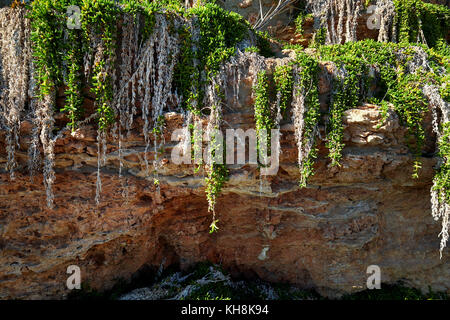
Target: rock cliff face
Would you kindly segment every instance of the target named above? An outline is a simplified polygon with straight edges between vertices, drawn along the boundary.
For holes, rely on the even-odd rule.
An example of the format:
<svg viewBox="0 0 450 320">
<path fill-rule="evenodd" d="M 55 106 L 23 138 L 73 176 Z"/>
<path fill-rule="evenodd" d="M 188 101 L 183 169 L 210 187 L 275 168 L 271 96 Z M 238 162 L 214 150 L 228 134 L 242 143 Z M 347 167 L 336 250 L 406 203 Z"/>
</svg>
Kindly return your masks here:
<svg viewBox="0 0 450 320">
<path fill-rule="evenodd" d="M 102 192 L 100 205 L 95 204 L 97 156 L 96 127 L 89 124 L 60 138 L 55 144 L 55 209 L 48 209 L 41 175 L 35 175 L 31 181 L 26 166 L 31 124 L 23 121 L 20 133 L 20 148 L 16 155 L 20 168 L 12 182 L 3 168 L 6 162 L 5 131 L 0 131 L 0 292 L 0 298 L 65 298 L 69 292 L 66 286 L 68 265 L 78 265 L 81 269 L 82 281 L 97 289 L 108 289 L 121 278 L 127 280 L 144 266 L 157 267 L 178 264 L 183 268 L 204 260 L 221 264 L 235 275 L 260 278 L 276 282 L 289 282 L 305 288 L 315 288 L 324 295 L 333 296 L 366 288 L 368 265 L 380 265 L 383 284 L 401 280 L 419 289 L 450 290 L 450 269 L 448 265 L 448 249 L 439 260 L 439 239 L 440 223 L 433 221 L 430 210 L 430 190 L 435 158 L 424 158 L 420 178 L 416 180 L 411 179 L 413 159 L 404 140 L 405 131 L 394 112 L 380 126 L 381 112 L 375 105 L 364 105 L 345 113 L 345 147 L 341 167 L 330 168 L 323 142 L 315 168 L 316 173 L 307 188 L 298 188 L 297 150 L 293 125 L 288 114 L 282 124 L 280 167 L 277 175 L 260 178 L 257 165 L 229 165 L 230 175 L 216 206 L 220 230 L 212 235 L 208 232 L 211 218 L 204 192 L 204 172 L 195 173 L 192 165 L 175 165 L 170 158 L 171 151 L 178 142 L 171 141 L 172 131 L 183 126 L 183 114 L 165 113 L 165 140 L 163 165 L 159 170 L 160 192 L 151 179 L 145 178 L 143 123 L 136 120 L 130 135 L 122 144 L 124 161 L 123 176 L 118 175 L 119 166 L 117 141 L 108 137 L 107 165 L 102 169 Z M 244 69 L 237 102 L 229 95 L 224 112 L 224 122 L 231 128 L 254 128 L 251 86 L 255 75 Z M 330 89 L 324 64 L 319 83 L 322 102 L 326 104 Z M 269 69 L 289 58 L 265 60 Z M 430 146 L 434 146 L 432 134 L 428 134 Z M 152 160 L 155 153 L 149 152 L 147 157 Z"/>
</svg>

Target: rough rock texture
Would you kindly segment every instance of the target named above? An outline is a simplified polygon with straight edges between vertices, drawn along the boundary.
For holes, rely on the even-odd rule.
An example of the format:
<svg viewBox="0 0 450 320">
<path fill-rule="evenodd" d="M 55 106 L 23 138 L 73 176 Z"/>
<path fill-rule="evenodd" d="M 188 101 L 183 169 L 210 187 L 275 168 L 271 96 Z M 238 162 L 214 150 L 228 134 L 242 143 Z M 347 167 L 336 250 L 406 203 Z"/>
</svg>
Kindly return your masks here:
<svg viewBox="0 0 450 320">
<path fill-rule="evenodd" d="M 429 192 L 436 158 L 424 158 L 420 179 L 412 180 L 412 157 L 405 145 L 404 130 L 393 111 L 380 127 L 380 110 L 372 104 L 346 111 L 345 149 L 341 167 L 330 168 L 323 142 L 320 148 L 320 156 L 315 166 L 316 173 L 307 189 L 298 188 L 297 149 L 289 113 L 282 123 L 282 150 L 278 175 L 261 179 L 256 165 L 230 165 L 230 178 L 218 200 L 217 209 L 220 230 L 212 235 L 208 232 L 211 219 L 204 192 L 204 172 L 194 173 L 193 166 L 171 164 L 170 153 L 177 142 L 170 142 L 171 132 L 183 124 L 182 115 L 173 112 L 164 114 L 166 119 L 164 164 L 158 172 L 162 190 L 158 193 L 151 177 L 145 178 L 144 150 L 145 146 L 141 123 L 137 120 L 131 134 L 124 143 L 124 177 L 119 179 L 117 141 L 109 138 L 107 162 L 101 173 L 103 187 L 100 206 L 95 206 L 97 151 L 95 126 L 89 125 L 58 140 L 55 149 L 56 155 L 55 210 L 47 210 L 42 177 L 38 173 L 32 182 L 25 167 L 31 127 L 27 121 L 22 124 L 20 141 L 21 147 L 17 155 L 21 168 L 13 182 L 3 168 L 6 158 L 4 132 L 0 134 L 0 298 L 65 298 L 69 292 L 66 286 L 68 265 L 79 265 L 82 272 L 82 281 L 97 289 L 108 289 L 121 278 L 127 280 L 143 266 L 157 267 L 178 264 L 183 268 L 205 259 L 221 264 L 235 275 L 250 277 L 257 276 L 267 281 L 289 282 L 305 288 L 316 288 L 321 293 L 330 296 L 365 289 L 368 266 L 375 264 L 381 267 L 383 284 L 403 280 L 415 288 L 440 290 L 450 290 L 450 274 L 448 248 L 444 252 L 444 257 L 439 260 L 439 240 L 440 224 L 431 218 Z M 228 126 L 235 128 L 254 128 L 251 89 L 253 75 L 244 70 L 244 77 L 241 82 L 239 101 L 231 99 L 224 109 L 224 119 Z M 325 105 L 330 86 L 323 73 L 319 79 L 321 99 Z M 267 63 L 272 67 L 282 60 L 272 60 Z M 155 156 L 150 151 L 149 160 Z"/>
</svg>

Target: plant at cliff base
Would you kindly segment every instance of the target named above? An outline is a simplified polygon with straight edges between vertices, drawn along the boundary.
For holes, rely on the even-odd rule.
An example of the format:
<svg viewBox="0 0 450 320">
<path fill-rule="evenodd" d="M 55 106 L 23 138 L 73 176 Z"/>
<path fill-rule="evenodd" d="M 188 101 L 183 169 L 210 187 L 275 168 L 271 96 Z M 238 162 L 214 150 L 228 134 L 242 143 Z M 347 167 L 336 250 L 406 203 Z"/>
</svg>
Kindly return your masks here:
<svg viewBox="0 0 450 320">
<path fill-rule="evenodd" d="M 318 61 L 301 51 L 297 53 L 294 68 L 294 88 L 292 102 L 292 108 L 293 120 L 298 149 L 298 163 L 301 175 L 299 183 L 301 187 L 305 187 L 310 176 L 314 174 L 313 170 L 314 160 L 317 156 L 316 139 L 318 131 L 318 123 L 320 115 L 320 107 L 318 91 L 318 80 L 317 75 L 319 71 Z"/>
</svg>

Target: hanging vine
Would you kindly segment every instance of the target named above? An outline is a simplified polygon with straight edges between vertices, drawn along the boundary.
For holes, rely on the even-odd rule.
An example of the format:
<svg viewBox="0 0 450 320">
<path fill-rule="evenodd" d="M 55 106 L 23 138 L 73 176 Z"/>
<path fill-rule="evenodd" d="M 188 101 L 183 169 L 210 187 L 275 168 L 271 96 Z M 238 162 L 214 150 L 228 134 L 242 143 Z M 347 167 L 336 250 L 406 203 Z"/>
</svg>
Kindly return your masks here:
<svg viewBox="0 0 450 320">
<path fill-rule="evenodd" d="M 292 102 L 292 111 L 298 150 L 298 162 L 300 173 L 300 181 L 299 183 L 301 187 L 306 187 L 308 179 L 314 174 L 313 169 L 314 161 L 317 156 L 316 139 L 318 132 L 318 124 L 320 116 L 320 107 L 318 89 L 318 80 L 319 64 L 314 58 L 310 57 L 303 52 L 297 52 L 294 68 L 294 88 Z"/>
</svg>

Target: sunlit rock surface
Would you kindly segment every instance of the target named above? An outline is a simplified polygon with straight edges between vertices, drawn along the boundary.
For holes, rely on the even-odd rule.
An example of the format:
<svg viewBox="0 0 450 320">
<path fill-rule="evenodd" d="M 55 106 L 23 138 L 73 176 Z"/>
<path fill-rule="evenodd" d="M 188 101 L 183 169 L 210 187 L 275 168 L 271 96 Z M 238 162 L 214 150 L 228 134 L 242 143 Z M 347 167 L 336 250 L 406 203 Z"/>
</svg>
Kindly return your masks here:
<svg viewBox="0 0 450 320">
<path fill-rule="evenodd" d="M 394 283 L 401 280 L 411 286 L 425 290 L 450 291 L 450 274 L 448 248 L 439 260 L 439 241 L 440 223 L 433 220 L 430 205 L 430 192 L 436 159 L 430 156 L 435 152 L 430 116 L 426 147 L 430 157 L 423 157 L 419 180 L 411 179 L 413 159 L 405 141 L 405 131 L 394 112 L 389 112 L 386 122 L 381 122 L 381 111 L 378 106 L 366 104 L 345 112 L 345 146 L 341 167 L 331 167 L 323 140 L 319 146 L 319 157 L 315 166 L 316 172 L 305 189 L 298 188 L 297 149 L 292 121 L 289 112 L 281 123 L 281 144 L 280 167 L 276 175 L 261 178 L 256 165 L 229 165 L 230 175 L 216 206 L 219 231 L 209 235 L 211 217 L 205 195 L 203 170 L 195 173 L 193 165 L 174 165 L 170 155 L 177 142 L 171 140 L 172 131 L 182 127 L 186 120 L 176 109 L 165 113 L 164 152 L 158 173 L 160 192 L 147 172 L 146 159 L 152 162 L 155 156 L 153 134 L 147 140 L 142 133 L 145 123 L 138 116 L 122 142 L 122 178 L 118 174 L 120 165 L 118 140 L 108 135 L 106 165 L 101 169 L 102 189 L 99 205 L 95 204 L 97 173 L 97 129 L 95 124 L 87 124 L 73 133 L 67 131 L 55 144 L 54 210 L 48 209 L 42 174 L 36 174 L 31 180 L 27 167 L 33 124 L 26 120 L 21 123 L 15 156 L 18 163 L 14 181 L 4 169 L 7 162 L 5 129 L 0 131 L 0 299 L 65 298 L 70 292 L 66 286 L 68 265 L 79 265 L 82 281 L 94 289 L 103 290 L 110 288 L 121 279 L 128 280 L 139 270 L 147 266 L 156 269 L 178 263 L 184 269 L 204 259 L 220 264 L 233 275 L 275 282 L 288 282 L 304 288 L 314 288 L 324 295 L 333 296 L 365 289 L 368 265 L 379 265 L 381 270 L 382 283 Z M 247 63 L 240 68 L 239 84 L 230 79 L 223 109 L 224 122 L 229 128 L 254 129 L 252 86 L 256 75 Z M 323 110 L 327 110 L 331 85 L 326 74 L 331 66 L 323 62 L 319 79 L 319 90 Z M 289 61 L 289 51 L 284 59 L 266 59 L 265 64 L 270 73 L 276 65 Z M 61 127 L 67 119 L 61 114 L 55 114 L 56 126 Z M 87 98 L 84 105 L 87 110 L 93 110 L 93 99 Z M 64 101 L 62 89 L 57 101 Z M 321 126 L 321 137 L 325 137 L 325 128 Z"/>
</svg>

